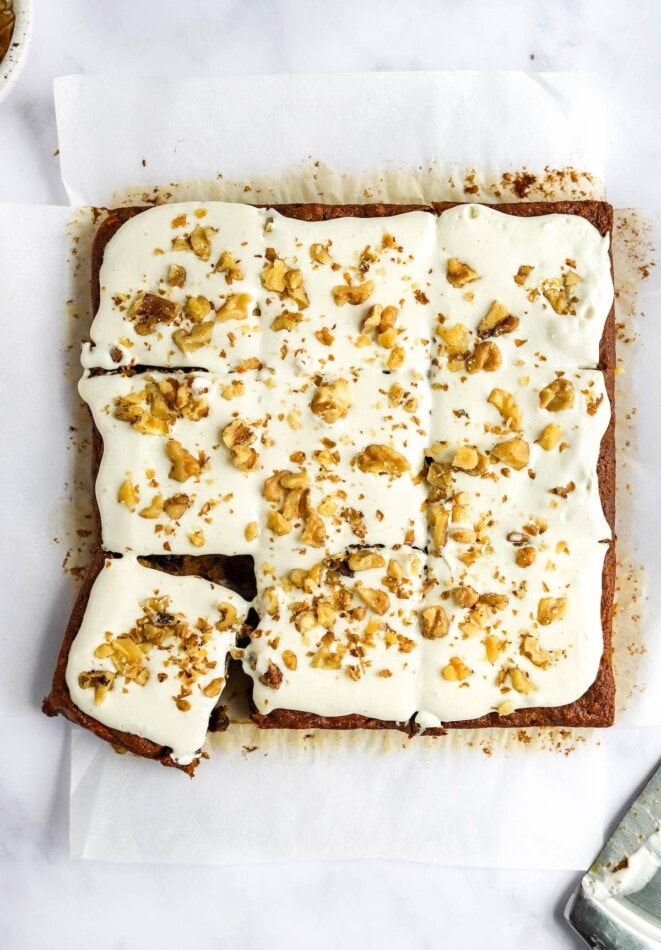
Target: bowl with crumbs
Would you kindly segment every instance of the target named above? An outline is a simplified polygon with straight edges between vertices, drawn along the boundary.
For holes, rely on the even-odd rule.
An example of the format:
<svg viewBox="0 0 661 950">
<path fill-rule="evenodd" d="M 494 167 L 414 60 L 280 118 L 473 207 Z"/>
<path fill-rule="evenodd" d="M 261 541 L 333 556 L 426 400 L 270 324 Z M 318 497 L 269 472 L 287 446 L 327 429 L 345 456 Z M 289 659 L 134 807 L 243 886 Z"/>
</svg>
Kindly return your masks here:
<svg viewBox="0 0 661 950">
<path fill-rule="evenodd" d="M 0 103 L 5 99 L 13 87 L 25 63 L 31 38 L 33 5 L 32 0 L 0 0 Z"/>
</svg>

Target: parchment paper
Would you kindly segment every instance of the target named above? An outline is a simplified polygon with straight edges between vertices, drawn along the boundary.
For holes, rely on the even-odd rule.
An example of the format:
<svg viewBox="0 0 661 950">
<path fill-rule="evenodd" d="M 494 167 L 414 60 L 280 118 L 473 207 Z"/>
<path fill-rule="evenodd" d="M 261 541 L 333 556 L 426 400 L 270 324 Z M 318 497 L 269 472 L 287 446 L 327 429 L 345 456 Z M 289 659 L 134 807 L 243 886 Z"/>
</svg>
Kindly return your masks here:
<svg viewBox="0 0 661 950">
<path fill-rule="evenodd" d="M 55 82 L 55 93 L 63 180 L 73 204 L 104 205 L 152 197 L 154 185 L 165 187 L 165 194 L 258 202 L 319 199 L 330 201 L 494 198 L 519 201 L 522 186 L 527 196 L 600 193 L 608 118 L 591 77 L 566 73 L 417 72 L 332 75 L 293 75 L 176 79 L 63 77 Z M 503 181 L 503 175 L 525 169 L 539 180 L 535 183 Z M 566 168 L 591 175 L 548 174 Z"/>
<path fill-rule="evenodd" d="M 91 736 L 74 730 L 71 784 L 71 854 L 76 857 L 124 861 L 222 862 L 338 858 L 403 858 L 472 865 L 561 868 L 586 866 L 599 847 L 608 821 L 620 802 L 608 798 L 625 747 L 631 769 L 649 765 L 649 744 L 642 744 L 639 763 L 634 729 L 604 732 L 461 733 L 437 741 L 378 734 L 262 734 L 250 726 L 236 726 L 210 742 L 210 755 L 192 783 L 180 774 L 114 752 Z M 182 80 L 60 79 L 56 91 L 63 175 L 72 201 L 97 204 L 132 200 L 174 180 L 182 184 L 171 195 L 232 196 L 240 179 L 249 190 L 242 200 L 306 200 L 320 187 L 314 162 L 324 166 L 324 200 L 355 200 L 362 181 L 373 181 L 366 198 L 485 198 L 503 187 L 502 200 L 518 197 L 502 177 L 527 167 L 542 193 L 600 195 L 602 111 L 591 100 L 591 87 L 578 77 L 462 74 Z M 650 318 L 644 318 L 645 349 L 630 344 L 623 350 L 622 406 L 645 401 L 650 413 L 641 414 L 640 445 L 628 445 L 626 525 L 628 561 L 659 564 L 653 510 L 658 453 L 652 429 L 661 383 L 653 361 L 658 332 Z M 640 621 L 620 625 L 623 646 L 622 722 L 661 724 L 661 704 L 650 687 L 661 658 L 639 591 L 623 585 L 620 596 L 632 600 Z M 659 280 L 652 271 L 642 305 L 651 312 L 660 291 Z M 629 277 L 630 321 L 636 321 L 637 262 Z M 661 240 L 661 214 L 648 219 L 646 242 Z M 544 176 L 544 167 L 573 168 L 587 175 Z M 631 442 L 635 432 L 625 428 L 622 440 Z M 632 250 L 620 255 L 631 263 Z"/>
</svg>

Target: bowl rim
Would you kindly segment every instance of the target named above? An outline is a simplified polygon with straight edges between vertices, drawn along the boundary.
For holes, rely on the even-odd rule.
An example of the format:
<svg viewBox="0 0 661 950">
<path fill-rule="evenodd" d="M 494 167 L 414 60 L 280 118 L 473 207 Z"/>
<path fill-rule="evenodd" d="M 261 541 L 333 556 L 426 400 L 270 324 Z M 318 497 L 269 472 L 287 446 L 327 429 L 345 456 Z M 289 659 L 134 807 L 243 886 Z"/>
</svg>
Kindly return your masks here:
<svg viewBox="0 0 661 950">
<path fill-rule="evenodd" d="M 33 17 L 33 0 L 13 0 L 15 19 L 14 27 L 9 48 L 4 58 L 0 62 L 0 103 L 4 100 L 13 87 L 25 63 L 32 35 Z"/>
</svg>

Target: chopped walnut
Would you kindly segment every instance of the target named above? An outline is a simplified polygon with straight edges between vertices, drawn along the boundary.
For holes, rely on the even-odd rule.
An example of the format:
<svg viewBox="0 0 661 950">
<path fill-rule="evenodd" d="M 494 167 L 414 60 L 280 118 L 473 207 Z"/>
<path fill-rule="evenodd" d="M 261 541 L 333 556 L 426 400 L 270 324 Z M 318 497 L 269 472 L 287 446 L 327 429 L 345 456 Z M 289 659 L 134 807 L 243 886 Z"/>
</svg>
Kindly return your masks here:
<svg viewBox="0 0 661 950">
<path fill-rule="evenodd" d="M 346 417 L 349 409 L 353 403 L 348 381 L 344 379 L 339 379 L 331 383 L 325 383 L 318 386 L 311 401 L 312 412 L 323 418 L 326 423 L 333 424 L 339 420 Z"/>
<path fill-rule="evenodd" d="M 189 533 L 188 538 L 192 545 L 199 548 L 204 546 L 205 542 L 205 537 L 203 531 L 200 529 L 196 530 L 196 531 Z"/>
<path fill-rule="evenodd" d="M 464 662 L 461 658 L 454 656 L 450 660 L 446 666 L 441 669 L 441 674 L 445 680 L 452 681 L 461 681 L 469 677 L 473 672 Z"/>
<path fill-rule="evenodd" d="M 511 393 L 501 389 L 496 388 L 491 391 L 487 401 L 497 409 L 508 428 L 516 432 L 520 432 L 522 428 L 522 412 Z"/>
<path fill-rule="evenodd" d="M 441 605 L 435 605 L 423 609 L 421 613 L 421 629 L 423 637 L 430 639 L 434 639 L 444 637 L 447 635 L 449 628 L 448 618 L 444 609 Z"/>
<path fill-rule="evenodd" d="M 310 247 L 310 255 L 311 259 L 320 264 L 327 264 L 331 262 L 331 258 L 327 246 L 319 243 L 313 243 Z"/>
<path fill-rule="evenodd" d="M 384 615 L 388 610 L 390 606 L 390 600 L 388 594 L 384 591 L 366 587 L 362 583 L 358 581 L 355 586 L 357 592 L 360 597 L 373 611 L 379 615 Z"/>
<path fill-rule="evenodd" d="M 186 270 L 182 265 L 172 264 L 169 266 L 167 282 L 168 282 L 169 286 L 182 288 L 184 286 L 186 278 Z"/>
<path fill-rule="evenodd" d="M 316 653 L 310 664 L 314 668 L 328 670 L 337 670 L 341 668 L 342 662 L 342 655 L 338 652 L 333 653 L 328 646 L 323 645 Z"/>
<path fill-rule="evenodd" d="M 301 312 L 285 311 L 275 317 L 271 324 L 271 329 L 277 332 L 285 330 L 290 331 L 294 330 L 302 321 L 302 316 Z"/>
<path fill-rule="evenodd" d="M 204 261 L 209 259 L 211 251 L 211 241 L 213 232 L 211 228 L 196 225 L 190 236 L 190 245 L 193 251 L 198 258 Z"/>
<path fill-rule="evenodd" d="M 135 332 L 139 335 L 144 336 L 152 334 L 156 330 L 159 323 L 170 323 L 180 314 L 180 306 L 172 300 L 149 293 L 140 293 L 131 306 L 128 313 L 129 319 L 133 320 Z"/>
<path fill-rule="evenodd" d="M 171 439 L 166 443 L 165 450 L 166 456 L 172 463 L 169 473 L 169 477 L 176 481 L 183 482 L 192 477 L 200 476 L 202 466 L 198 460 L 190 453 L 176 440 Z"/>
<path fill-rule="evenodd" d="M 353 285 L 343 284 L 332 288 L 332 294 L 334 301 L 337 306 L 341 306 L 348 304 L 356 306 L 366 302 L 373 292 L 375 286 L 373 280 L 367 280 L 359 284 Z"/>
<path fill-rule="evenodd" d="M 519 548 L 516 553 L 515 558 L 517 566 L 524 568 L 531 566 L 534 562 L 536 558 L 536 551 L 534 547 L 528 545 Z"/>
<path fill-rule="evenodd" d="M 173 520 L 179 520 L 191 504 L 191 498 L 186 494 L 182 493 L 178 493 L 164 501 L 162 507 L 169 518 Z"/>
<path fill-rule="evenodd" d="M 282 297 L 294 300 L 300 310 L 306 309 L 310 303 L 303 282 L 303 276 L 301 270 L 296 268 L 289 268 L 284 260 L 276 256 L 274 249 L 268 247 L 266 255 L 266 261 L 261 276 L 262 282 L 265 288 L 276 293 Z"/>
<path fill-rule="evenodd" d="M 367 473 L 386 474 L 393 477 L 399 477 L 410 470 L 410 465 L 404 456 L 389 446 L 378 444 L 370 444 L 357 455 L 355 459 L 360 470 Z"/>
<path fill-rule="evenodd" d="M 546 409 L 551 412 L 555 412 L 567 409 L 574 406 L 575 390 L 571 381 L 564 377 L 559 377 L 554 380 L 546 387 L 539 392 L 539 400 L 541 408 Z"/>
<path fill-rule="evenodd" d="M 121 485 L 118 491 L 117 498 L 118 502 L 125 505 L 130 511 L 134 511 L 137 506 L 139 499 L 136 489 L 130 479 L 126 479 Z"/>
<path fill-rule="evenodd" d="M 508 466 L 510 466 L 516 470 L 520 470 L 526 467 L 529 461 L 529 444 L 524 440 L 517 438 L 510 440 L 497 443 L 491 450 L 491 456 Z"/>
<path fill-rule="evenodd" d="M 267 515 L 267 526 L 276 536 L 283 536 L 290 533 L 293 528 L 292 523 L 279 512 L 273 509 L 270 509 Z"/>
<path fill-rule="evenodd" d="M 182 328 L 174 331 L 172 335 L 173 341 L 179 350 L 184 354 L 196 351 L 211 342 L 214 326 L 214 322 L 206 322 L 195 325 L 189 332 Z"/>
<path fill-rule="evenodd" d="M 446 276 L 448 281 L 453 287 L 460 288 L 469 283 L 479 279 L 479 275 L 465 263 L 461 262 L 455 258 L 449 258 L 447 265 Z"/>
<path fill-rule="evenodd" d="M 537 620 L 541 625 L 546 626 L 559 619 L 565 616 L 567 605 L 567 599 L 563 597 L 559 598 L 545 597 L 539 600 L 537 612 Z"/>
<path fill-rule="evenodd" d="M 469 332 L 463 324 L 458 323 L 450 326 L 438 325 L 436 331 L 443 341 L 449 355 L 453 357 L 463 357 L 467 355 L 470 347 L 471 339 Z"/>
<path fill-rule="evenodd" d="M 545 451 L 551 451 L 557 444 L 562 436 L 562 427 L 556 423 L 551 423 L 544 428 L 544 429 L 536 441 Z"/>
<path fill-rule="evenodd" d="M 220 617 L 215 626 L 221 632 L 230 628 L 238 624 L 238 614 L 236 608 L 232 605 L 226 602 L 222 602 L 218 604 L 218 609 Z"/>
<path fill-rule="evenodd" d="M 475 447 L 470 445 L 463 445 L 455 453 L 452 463 L 453 467 L 459 469 L 468 471 L 474 469 L 478 462 L 478 453 Z"/>
<path fill-rule="evenodd" d="M 256 438 L 254 430 L 242 418 L 236 418 L 222 430 L 222 437 L 225 444 L 230 451 L 232 462 L 235 467 L 242 471 L 253 471 L 257 465 L 259 458 L 257 451 L 251 447 Z"/>
<path fill-rule="evenodd" d="M 498 336 L 503 334 L 512 332 L 518 328 L 520 322 L 518 318 L 510 314 L 506 307 L 497 301 L 493 301 L 488 312 L 478 326 L 477 332 L 479 337 L 483 339 L 493 336 Z"/>
<path fill-rule="evenodd" d="M 526 280 L 529 275 L 534 269 L 534 267 L 530 265 L 520 265 L 517 273 L 514 277 L 514 282 L 521 286 L 525 284 Z"/>
<path fill-rule="evenodd" d="M 209 300 L 202 295 L 188 297 L 185 307 L 186 316 L 194 322 L 199 323 L 211 312 L 212 306 Z"/>
<path fill-rule="evenodd" d="M 282 671 L 269 659 L 267 669 L 259 678 L 260 683 L 273 689 L 278 689 L 282 683 L 283 677 Z"/>
<path fill-rule="evenodd" d="M 471 608 L 477 603 L 479 596 L 477 592 L 470 585 L 465 585 L 454 588 L 453 595 L 457 605 L 463 608 Z"/>
<path fill-rule="evenodd" d="M 295 671 L 297 668 L 297 656 L 293 651 L 289 650 L 284 650 L 282 654 L 282 659 L 285 666 L 291 671 Z"/>
<path fill-rule="evenodd" d="M 79 673 L 78 682 L 81 689 L 94 688 L 94 694 L 95 704 L 100 705 L 104 700 L 107 694 L 113 687 L 116 674 L 110 671 L 88 671 Z"/>
<path fill-rule="evenodd" d="M 244 535 L 245 539 L 249 542 L 253 540 L 258 536 L 259 532 L 258 523 L 256 522 L 251 522 L 246 525 L 244 531 Z"/>
<path fill-rule="evenodd" d="M 226 250 L 221 253 L 215 268 L 215 272 L 221 272 L 225 274 L 225 280 L 227 284 L 231 284 L 235 281 L 243 280 L 244 276 L 243 272 L 230 251 Z"/>
<path fill-rule="evenodd" d="M 515 666 L 510 668 L 508 671 L 512 686 L 518 693 L 525 694 L 530 694 L 535 691 L 535 687 L 530 680 L 528 675 L 526 672 Z"/>
<path fill-rule="evenodd" d="M 386 562 L 382 555 L 372 551 L 357 551 L 350 554 L 347 561 L 348 566 L 352 572 L 357 572 L 377 568 L 382 568 L 386 566 Z"/>
<path fill-rule="evenodd" d="M 497 636 L 489 633 L 482 641 L 485 647 L 487 659 L 492 665 L 496 663 L 500 655 L 505 649 L 507 644 L 506 640 L 502 639 Z"/>
<path fill-rule="evenodd" d="M 545 669 L 550 666 L 552 661 L 551 654 L 546 649 L 542 648 L 537 638 L 529 634 L 524 634 L 521 639 L 520 650 L 521 654 L 536 666 L 540 668 Z"/>
<path fill-rule="evenodd" d="M 447 539 L 447 527 L 449 519 L 449 513 L 442 505 L 434 505 L 428 509 L 428 519 L 432 529 L 432 538 L 434 551 L 437 555 L 442 551 Z"/>
<path fill-rule="evenodd" d="M 245 320 L 248 316 L 248 307 L 252 297 L 248 294 L 230 294 L 225 299 L 222 305 L 216 312 L 216 322 L 225 322 L 233 320 Z"/>
<path fill-rule="evenodd" d="M 502 358 L 500 350 L 496 344 L 491 341 L 482 341 L 477 344 L 473 352 L 466 357 L 465 364 L 466 371 L 472 375 L 481 371 L 490 372 L 496 371 L 502 365 Z"/>
<path fill-rule="evenodd" d="M 203 695 L 208 698 L 214 698 L 220 695 L 224 682 L 224 677 L 216 677 L 209 682 L 202 690 Z"/>
<path fill-rule="evenodd" d="M 147 519 L 157 519 L 162 514 L 164 501 L 161 495 L 156 494 L 149 505 L 139 511 L 140 517 Z"/>
</svg>

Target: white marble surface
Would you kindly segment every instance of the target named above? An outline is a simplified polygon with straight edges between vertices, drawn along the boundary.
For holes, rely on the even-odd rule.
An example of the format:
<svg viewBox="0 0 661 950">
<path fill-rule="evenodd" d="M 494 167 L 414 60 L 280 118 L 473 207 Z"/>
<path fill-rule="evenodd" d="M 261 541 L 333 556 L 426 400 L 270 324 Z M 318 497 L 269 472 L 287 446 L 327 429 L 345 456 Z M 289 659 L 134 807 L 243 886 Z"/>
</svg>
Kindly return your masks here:
<svg viewBox="0 0 661 950">
<path fill-rule="evenodd" d="M 655 108 L 661 91 L 661 67 L 656 54 L 661 25 L 661 4 L 639 0 L 522 0 L 400 3 L 388 0 L 272 2 L 147 0 L 137 4 L 131 0 L 35 0 L 35 35 L 29 62 L 14 92 L 0 108 L 0 201 L 66 203 L 54 152 L 57 146 L 51 80 L 62 73 L 159 74 L 221 74 L 399 69 L 595 69 L 601 74 L 618 129 L 608 164 L 609 195 L 616 205 L 661 206 L 661 187 L 658 175 L 661 141 Z M 35 702 L 34 714 L 0 724 L 10 767 L 0 770 L 0 946 L 16 950 L 43 946 L 81 948 L 93 943 L 97 950 L 137 946 L 246 947 L 421 947 L 558 948 L 579 946 L 559 918 L 576 873 L 436 867 L 393 863 L 353 863 L 211 868 L 103 865 L 68 860 L 68 726 L 41 718 Z M 637 730 L 617 740 L 612 781 L 613 817 L 655 764 L 661 745 L 661 729 Z M 34 694 L 43 693 L 48 674 L 39 672 Z"/>
</svg>

